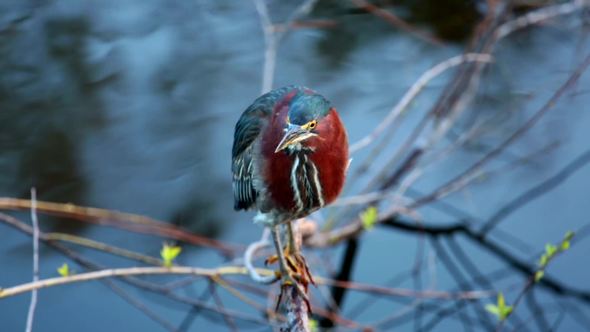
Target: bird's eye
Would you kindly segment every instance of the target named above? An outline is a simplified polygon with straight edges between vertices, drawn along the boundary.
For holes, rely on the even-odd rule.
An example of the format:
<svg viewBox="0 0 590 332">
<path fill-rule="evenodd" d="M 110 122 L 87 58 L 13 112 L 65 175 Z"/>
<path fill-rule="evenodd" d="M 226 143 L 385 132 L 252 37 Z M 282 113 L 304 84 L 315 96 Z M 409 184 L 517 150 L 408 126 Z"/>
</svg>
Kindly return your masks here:
<svg viewBox="0 0 590 332">
<path fill-rule="evenodd" d="M 309 122 L 307 126 L 310 130 L 315 128 L 317 125 L 317 121 L 315 120 L 313 120 Z"/>
</svg>

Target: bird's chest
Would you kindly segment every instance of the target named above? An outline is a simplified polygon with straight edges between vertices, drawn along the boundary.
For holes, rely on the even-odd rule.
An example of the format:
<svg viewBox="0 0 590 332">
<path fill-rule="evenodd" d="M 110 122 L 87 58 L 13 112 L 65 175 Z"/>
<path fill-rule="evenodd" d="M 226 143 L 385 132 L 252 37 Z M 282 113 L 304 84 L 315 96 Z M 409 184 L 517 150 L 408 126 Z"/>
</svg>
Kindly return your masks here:
<svg viewBox="0 0 590 332">
<path fill-rule="evenodd" d="M 266 194 L 267 208 L 287 212 L 295 218 L 303 217 L 320 208 L 326 204 L 324 194 L 322 179 L 325 174 L 321 174 L 317 159 L 313 152 L 302 150 L 291 150 L 278 153 L 274 153 L 266 158 L 264 164 L 261 168 L 266 190 Z"/>
</svg>

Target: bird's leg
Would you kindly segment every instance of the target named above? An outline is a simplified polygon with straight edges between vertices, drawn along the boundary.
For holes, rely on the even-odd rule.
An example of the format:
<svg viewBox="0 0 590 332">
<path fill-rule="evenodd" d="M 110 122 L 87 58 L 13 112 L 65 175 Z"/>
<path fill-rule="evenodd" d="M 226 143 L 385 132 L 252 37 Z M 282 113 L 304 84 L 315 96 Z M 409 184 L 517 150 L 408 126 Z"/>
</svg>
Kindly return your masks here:
<svg viewBox="0 0 590 332">
<path fill-rule="evenodd" d="M 291 264 L 291 266 L 295 266 L 301 282 L 305 289 L 307 289 L 307 285 L 311 283 L 315 285 L 314 281 L 304 257 L 300 252 L 300 248 L 295 237 L 295 232 L 294 232 L 292 223 L 288 222 L 286 226 L 287 228 L 288 243 L 287 254 L 289 257 L 287 258 Z"/>
<path fill-rule="evenodd" d="M 298 247 L 295 239 L 292 222 L 287 222 L 286 226 L 287 230 L 288 244 L 288 252 L 295 254 L 299 253 L 298 252 Z"/>
<path fill-rule="evenodd" d="M 283 251 L 283 247 L 281 243 L 280 235 L 279 230 L 279 225 L 274 225 L 270 227 L 273 240 L 278 257 L 281 275 L 283 279 L 284 278 L 286 282 L 283 283 L 283 285 L 291 284 L 297 291 L 307 304 L 308 302 L 308 298 L 304 291 L 300 288 L 297 281 L 293 277 L 287 264 L 287 262 Z"/>
<path fill-rule="evenodd" d="M 277 224 L 271 226 L 271 233 L 273 240 L 274 245 L 277 253 L 281 275 L 283 276 L 288 275 L 287 265 L 286 260 L 284 255 L 279 230 L 279 226 L 281 226 Z"/>
</svg>

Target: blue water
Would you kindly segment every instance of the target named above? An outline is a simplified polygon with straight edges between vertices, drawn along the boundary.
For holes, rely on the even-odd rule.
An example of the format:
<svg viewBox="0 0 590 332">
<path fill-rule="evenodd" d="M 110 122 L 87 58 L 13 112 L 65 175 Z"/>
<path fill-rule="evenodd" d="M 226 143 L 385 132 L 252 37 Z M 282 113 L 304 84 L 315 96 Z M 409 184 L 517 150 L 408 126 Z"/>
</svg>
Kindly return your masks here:
<svg viewBox="0 0 590 332">
<path fill-rule="evenodd" d="M 179 224 L 198 233 L 216 236 L 221 240 L 244 245 L 258 239 L 262 230 L 250 222 L 252 215 L 231 210 L 230 148 L 235 120 L 260 92 L 264 45 L 259 21 L 252 2 L 83 1 L 21 2 L 6 1 L 0 7 L 0 62 L 0 196 L 27 197 L 31 185 L 37 186 L 40 199 L 74 203 L 141 214 Z M 371 15 L 354 13 L 345 6 L 319 6 L 318 16 L 336 20 L 336 28 L 299 29 L 289 35 L 280 46 L 274 85 L 303 84 L 322 92 L 339 110 L 353 143 L 371 131 L 423 72 L 440 61 L 461 53 L 465 46 L 460 40 L 434 46 L 394 28 Z M 485 121 L 484 134 L 468 148 L 462 148 L 429 169 L 413 188 L 426 193 L 475 162 L 484 153 L 475 144 L 496 146 L 546 102 L 590 49 L 590 44 L 576 17 L 516 34 L 499 44 L 493 65 L 485 73 L 476 103 L 467 107 L 468 118 Z M 502 170 L 444 199 L 480 223 L 517 195 L 550 177 L 588 148 L 590 73 L 586 76 L 528 133 L 489 167 Z M 96 282 L 41 290 L 34 331 L 158 331 L 162 328 L 101 284 Z M 590 168 L 583 168 L 551 192 L 514 212 L 498 228 L 527 244 L 517 248 L 492 237 L 524 261 L 534 263 L 547 242 L 558 242 L 566 231 L 582 228 L 587 222 Z M 393 276 L 412 269 L 421 237 L 390 229 L 378 228 L 363 235 L 353 277 L 354 281 L 385 286 Z M 25 282 L 31 279 L 31 238 L 0 224 L 0 288 Z M 590 291 L 590 270 L 585 266 L 590 243 L 584 238 L 551 264 L 546 274 L 575 289 Z M 156 256 L 163 240 L 105 228 L 74 227 L 78 234 Z M 432 82 L 411 106 L 390 150 L 399 145 L 434 102 L 452 75 L 446 74 Z M 424 251 L 433 263 L 423 268 L 422 287 L 456 291 L 456 282 L 435 253 L 431 242 L 425 241 Z M 24 331 L 29 294 L 0 301 L 0 331 Z M 177 327 L 190 309 L 162 297 L 123 287 Z M 412 300 L 373 299 L 374 303 L 354 320 L 371 325 L 406 307 Z M 483 274 L 506 268 L 500 260 L 465 238 L 456 239 Z M 589 306 L 542 290 L 535 293 L 551 324 L 559 317 L 559 305 L 571 304 L 589 316 Z M 212 251 L 185 248 L 178 263 L 212 268 L 225 262 Z M 525 281 L 519 273 L 507 271 L 493 283 L 512 302 Z M 56 277 L 56 268 L 68 260 L 49 248 L 41 246 L 41 277 Z M 222 318 L 198 315 L 190 331 L 228 329 Z M 429 224 L 453 223 L 458 219 L 428 207 L 418 211 Z M 80 248 L 80 252 L 107 266 L 130 266 L 131 262 Z M 255 315 L 254 311 L 226 291 L 219 290 L 225 306 Z M 582 330 L 584 320 L 566 314 L 558 330 L 569 331 Z M 345 317 L 367 297 L 350 291 L 344 306 Z M 463 328 L 455 315 L 444 320 L 433 330 L 449 332 Z M 514 167 L 505 165 L 555 142 L 558 146 Z M 69 224 L 42 216 L 42 230 L 64 229 Z M 338 268 L 341 249 L 328 250 L 328 267 Z M 200 281 L 186 290 L 186 296 L 199 297 L 207 285 Z M 291 7 L 276 2 L 271 8 L 280 20 L 287 15 Z M 530 320 L 532 315 L 524 303 L 517 313 L 520 320 Z M 365 150 L 354 156 L 351 172 L 362 163 Z M 365 180 L 365 176 L 343 195 L 355 194 Z M 408 279 L 391 286 L 413 288 L 417 286 Z M 395 330 L 413 330 L 411 318 Z M 325 274 L 324 266 L 310 264 L 316 273 Z M 308 260 L 317 262 L 319 252 L 308 252 Z M 370 171 L 378 170 L 386 158 L 380 158 Z M 469 317 L 478 317 L 473 308 L 466 311 Z M 257 326 L 238 321 L 243 329 Z M 481 308 L 488 300 L 470 304 Z M 529 330 L 537 330 L 537 324 L 526 324 Z M 83 269 L 70 262 L 79 273 Z"/>
</svg>

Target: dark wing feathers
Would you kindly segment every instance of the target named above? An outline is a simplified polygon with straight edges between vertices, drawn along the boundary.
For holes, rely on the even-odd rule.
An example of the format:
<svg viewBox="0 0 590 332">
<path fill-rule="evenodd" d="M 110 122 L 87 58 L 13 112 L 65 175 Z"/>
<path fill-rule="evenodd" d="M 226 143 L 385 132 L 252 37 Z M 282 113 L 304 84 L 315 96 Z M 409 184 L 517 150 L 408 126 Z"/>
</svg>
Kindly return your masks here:
<svg viewBox="0 0 590 332">
<path fill-rule="evenodd" d="M 252 105 L 245 110 L 236 124 L 232 152 L 232 162 L 234 205 L 234 209 L 238 210 L 251 208 L 256 202 L 257 193 L 253 183 L 253 146 L 263 127 L 269 119 L 271 115 L 276 102 L 289 91 L 299 87 L 289 86 L 280 89 L 274 90 L 257 98 Z"/>
<path fill-rule="evenodd" d="M 233 159 L 232 167 L 233 175 L 234 209 L 238 210 L 250 208 L 256 201 L 256 192 L 254 188 L 252 176 L 252 168 L 251 147 L 250 147 L 237 157 Z"/>
</svg>

